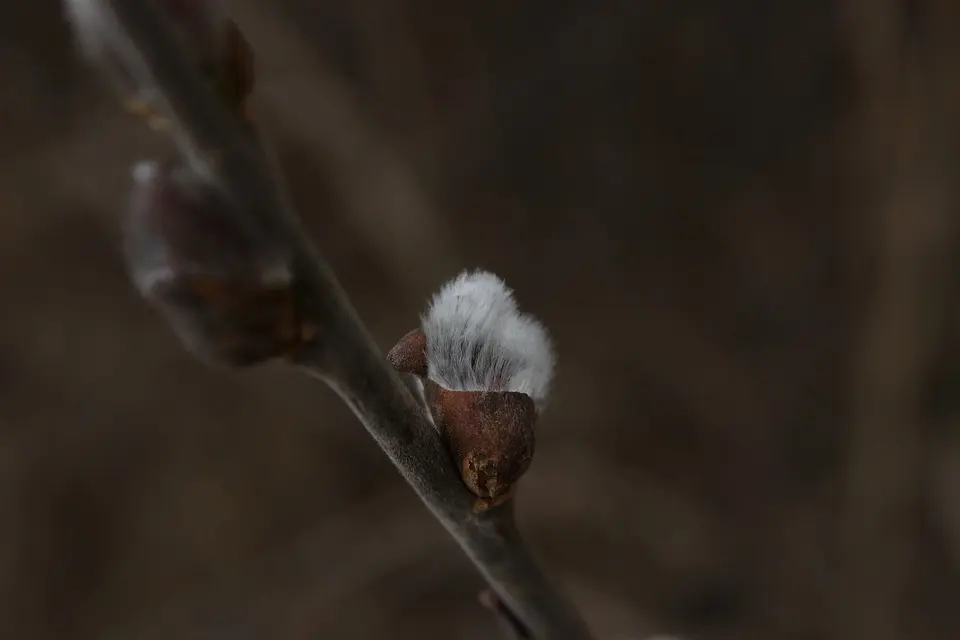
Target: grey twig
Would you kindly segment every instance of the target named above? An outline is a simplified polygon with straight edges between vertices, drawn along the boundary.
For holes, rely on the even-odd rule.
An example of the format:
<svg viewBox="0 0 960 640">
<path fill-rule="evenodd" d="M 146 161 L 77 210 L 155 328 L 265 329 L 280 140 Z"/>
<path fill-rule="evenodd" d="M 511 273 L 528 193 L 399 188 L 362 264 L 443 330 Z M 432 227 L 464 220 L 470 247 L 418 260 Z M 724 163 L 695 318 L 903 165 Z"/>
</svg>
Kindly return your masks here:
<svg viewBox="0 0 960 640">
<path fill-rule="evenodd" d="M 388 366 L 332 273 L 308 239 L 284 195 L 267 157 L 248 127 L 219 99 L 176 36 L 170 17 L 150 0 L 68 0 L 72 6 L 97 15 L 100 42 L 107 44 L 108 54 L 100 60 L 123 90 L 147 94 L 147 98 L 168 129 L 191 168 L 208 180 L 226 204 L 226 224 L 280 250 L 289 266 L 291 294 L 300 340 L 286 359 L 324 380 L 343 398 L 414 490 L 476 565 L 523 632 L 536 639 L 586 640 L 592 636 L 576 610 L 545 576 L 514 525 L 512 501 L 489 508 L 468 491 L 435 429 L 428 423 L 422 409 L 395 371 Z M 204 315 L 203 304 L 213 304 L 195 291 L 177 301 L 199 316 Z"/>
</svg>

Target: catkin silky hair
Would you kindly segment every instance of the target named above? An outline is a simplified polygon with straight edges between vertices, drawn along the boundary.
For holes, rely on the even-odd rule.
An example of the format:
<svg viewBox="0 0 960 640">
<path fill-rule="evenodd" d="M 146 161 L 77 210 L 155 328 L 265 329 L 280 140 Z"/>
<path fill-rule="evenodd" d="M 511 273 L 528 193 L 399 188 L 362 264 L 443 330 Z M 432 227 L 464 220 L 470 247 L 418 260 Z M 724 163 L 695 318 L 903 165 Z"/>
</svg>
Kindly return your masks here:
<svg viewBox="0 0 960 640">
<path fill-rule="evenodd" d="M 553 348 L 546 330 L 539 321 L 519 311 L 511 289 L 496 275 L 483 271 L 464 272 L 444 286 L 433 298 L 427 311 L 421 319 L 426 342 L 427 377 L 445 389 L 464 391 L 509 391 L 523 393 L 531 397 L 539 410 L 545 406 L 553 374 L 555 359 Z"/>
</svg>

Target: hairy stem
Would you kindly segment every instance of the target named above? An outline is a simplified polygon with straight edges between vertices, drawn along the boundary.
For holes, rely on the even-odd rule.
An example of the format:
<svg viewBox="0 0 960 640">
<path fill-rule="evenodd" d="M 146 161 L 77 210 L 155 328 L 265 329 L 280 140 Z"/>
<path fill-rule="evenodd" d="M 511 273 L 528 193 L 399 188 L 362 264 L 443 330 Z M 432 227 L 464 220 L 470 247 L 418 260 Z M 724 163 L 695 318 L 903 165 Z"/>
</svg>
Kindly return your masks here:
<svg viewBox="0 0 960 640">
<path fill-rule="evenodd" d="M 295 275 L 297 306 L 310 324 L 310 338 L 292 360 L 329 384 L 344 399 L 411 486 L 484 575 L 495 592 L 534 638 L 571 640 L 590 639 L 590 633 L 574 607 L 545 576 L 515 528 L 511 503 L 485 510 L 478 509 L 476 498 L 467 490 L 440 439 L 398 374 L 388 366 L 339 284 L 304 233 L 262 149 L 241 121 L 220 101 L 175 38 L 168 18 L 151 0 L 102 0 L 92 3 L 101 11 L 108 38 L 127 75 L 140 90 L 147 88 L 153 106 L 165 120 L 177 144 L 194 169 L 208 178 L 235 207 L 230 210 L 237 226 L 268 237 L 286 249 Z"/>
</svg>

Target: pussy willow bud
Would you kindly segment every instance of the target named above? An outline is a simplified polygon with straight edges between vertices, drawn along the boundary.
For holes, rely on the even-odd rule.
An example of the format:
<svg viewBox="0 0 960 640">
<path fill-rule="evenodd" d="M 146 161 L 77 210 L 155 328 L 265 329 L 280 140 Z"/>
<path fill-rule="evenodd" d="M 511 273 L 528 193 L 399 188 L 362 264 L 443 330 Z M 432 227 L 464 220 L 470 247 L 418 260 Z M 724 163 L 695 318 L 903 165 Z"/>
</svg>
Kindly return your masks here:
<svg viewBox="0 0 960 640">
<path fill-rule="evenodd" d="M 125 237 L 125 250 L 129 271 L 139 292 L 166 314 L 178 335 L 192 353 L 209 363 L 233 366 L 249 365 L 289 354 L 298 346 L 301 337 L 293 291 L 293 281 L 286 254 L 267 235 L 238 228 L 226 201 L 208 184 L 185 167 L 141 162 L 134 171 L 134 191 Z"/>
<path fill-rule="evenodd" d="M 164 12 L 193 62 L 229 106 L 241 116 L 245 117 L 245 102 L 253 87 L 253 58 L 251 49 L 236 26 L 227 16 L 219 0 L 156 0 L 156 6 Z M 160 117 L 151 88 L 143 85 L 143 79 L 138 78 L 121 51 L 116 25 L 111 24 L 109 10 L 102 0 L 65 0 L 66 13 L 73 27 L 82 52 L 111 78 L 131 111 L 156 120 Z"/>
<path fill-rule="evenodd" d="M 530 466 L 535 444 L 534 424 L 547 399 L 555 358 L 546 329 L 534 319 L 519 312 L 511 290 L 495 275 L 485 272 L 464 273 L 440 289 L 422 319 L 422 327 L 407 334 L 388 354 L 388 360 L 397 370 L 421 378 L 425 401 L 435 423 L 460 470 L 465 483 L 478 497 L 495 502 L 508 496 L 517 481 Z"/>
</svg>

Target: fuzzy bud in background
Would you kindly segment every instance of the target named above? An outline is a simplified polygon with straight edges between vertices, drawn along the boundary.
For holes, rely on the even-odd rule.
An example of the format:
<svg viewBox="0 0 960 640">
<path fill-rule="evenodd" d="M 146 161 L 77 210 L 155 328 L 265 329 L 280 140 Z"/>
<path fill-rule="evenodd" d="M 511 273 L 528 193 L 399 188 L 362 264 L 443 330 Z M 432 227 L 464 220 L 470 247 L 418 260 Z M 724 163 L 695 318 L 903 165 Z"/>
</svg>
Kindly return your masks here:
<svg viewBox="0 0 960 640">
<path fill-rule="evenodd" d="M 494 501 L 507 497 L 518 479 L 529 467 L 534 451 L 534 422 L 546 405 L 556 357 L 544 326 L 533 318 L 520 312 L 511 291 L 500 278 L 489 272 L 477 271 L 463 273 L 442 287 L 434 297 L 422 319 L 422 328 L 408 333 L 387 355 L 396 370 L 421 377 L 426 404 L 462 474 L 465 483 L 478 497 Z"/>
<path fill-rule="evenodd" d="M 238 228 L 223 197 L 211 186 L 186 167 L 143 162 L 134 169 L 134 193 L 125 232 L 125 251 L 129 272 L 139 292 L 167 315 L 178 335 L 190 351 L 208 363 L 235 366 L 249 365 L 289 354 L 302 338 L 294 302 L 292 276 L 286 254 L 264 235 Z"/>
</svg>

